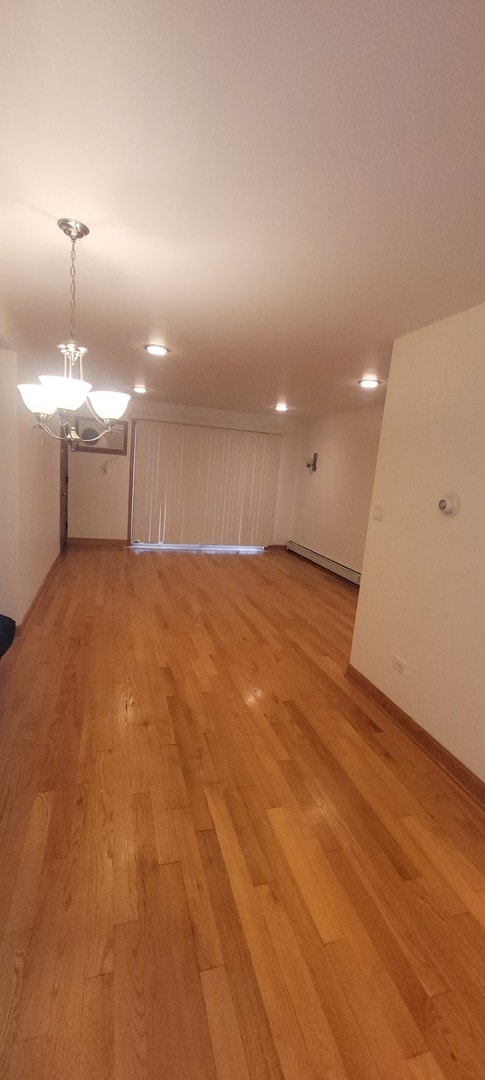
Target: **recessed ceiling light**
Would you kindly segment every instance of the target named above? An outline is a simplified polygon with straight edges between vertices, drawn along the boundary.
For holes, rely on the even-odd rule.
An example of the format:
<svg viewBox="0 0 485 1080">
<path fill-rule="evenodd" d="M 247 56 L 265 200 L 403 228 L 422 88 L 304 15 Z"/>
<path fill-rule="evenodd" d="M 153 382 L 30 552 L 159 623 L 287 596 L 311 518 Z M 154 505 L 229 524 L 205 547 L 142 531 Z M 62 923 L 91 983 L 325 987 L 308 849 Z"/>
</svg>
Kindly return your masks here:
<svg viewBox="0 0 485 1080">
<path fill-rule="evenodd" d="M 145 350 L 151 355 L 159 357 L 166 355 L 170 351 L 166 347 L 155 343 L 151 343 L 144 346 Z"/>
<path fill-rule="evenodd" d="M 135 393 L 140 394 L 145 394 L 146 392 L 146 387 L 143 385 L 137 384 L 139 385 L 134 385 L 132 388 Z"/>
<path fill-rule="evenodd" d="M 362 388 L 367 389 L 372 389 L 377 387 L 381 383 L 378 379 L 371 377 L 367 377 L 359 380 L 359 384 Z"/>
<path fill-rule="evenodd" d="M 288 408 L 286 402 L 280 401 L 275 406 L 275 410 L 281 412 L 286 412 Z"/>
</svg>

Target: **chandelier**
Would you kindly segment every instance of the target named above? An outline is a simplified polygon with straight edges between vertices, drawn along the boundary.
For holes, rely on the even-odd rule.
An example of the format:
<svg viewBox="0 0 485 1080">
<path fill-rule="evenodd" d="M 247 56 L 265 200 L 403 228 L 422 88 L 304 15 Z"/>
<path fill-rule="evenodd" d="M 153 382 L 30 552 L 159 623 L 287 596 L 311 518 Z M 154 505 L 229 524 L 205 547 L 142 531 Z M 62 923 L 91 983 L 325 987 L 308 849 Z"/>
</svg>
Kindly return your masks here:
<svg viewBox="0 0 485 1080">
<path fill-rule="evenodd" d="M 50 436 L 60 440 L 66 440 L 74 451 L 79 444 L 95 443 L 111 431 L 113 422 L 122 417 L 130 400 L 130 394 L 111 391 L 93 391 L 91 384 L 83 379 L 83 359 L 88 349 L 75 339 L 76 293 L 76 241 L 89 234 L 88 226 L 76 220 L 63 218 L 58 221 L 58 226 L 71 240 L 70 277 L 70 318 L 68 339 L 57 347 L 63 357 L 64 375 L 40 375 L 38 384 L 18 384 L 18 389 L 27 408 L 35 415 L 37 422 L 34 426 L 40 428 Z M 91 438 L 82 438 L 75 429 L 73 413 L 85 404 L 103 430 Z M 50 425 L 57 412 L 59 421 L 59 435 L 52 430 Z"/>
</svg>

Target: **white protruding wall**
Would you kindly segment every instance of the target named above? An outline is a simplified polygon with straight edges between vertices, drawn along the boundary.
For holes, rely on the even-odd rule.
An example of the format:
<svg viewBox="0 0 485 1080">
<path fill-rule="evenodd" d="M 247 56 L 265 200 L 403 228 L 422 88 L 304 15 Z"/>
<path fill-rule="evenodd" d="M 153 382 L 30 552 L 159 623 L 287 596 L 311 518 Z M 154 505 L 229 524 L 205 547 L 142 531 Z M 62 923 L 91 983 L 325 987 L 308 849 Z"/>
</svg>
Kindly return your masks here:
<svg viewBox="0 0 485 1080">
<path fill-rule="evenodd" d="M 348 568 L 360 572 L 362 563 L 374 474 L 382 417 L 382 407 L 373 407 L 322 417 L 303 423 L 300 430 L 299 473 L 291 537 L 293 541 Z M 313 472 L 305 467 L 305 462 L 313 457 L 314 452 L 318 453 L 317 470 Z"/>
<path fill-rule="evenodd" d="M 0 612 L 21 622 L 45 579 L 59 552 L 59 444 L 34 428 L 35 420 L 23 405 L 16 384 L 28 379 L 14 350 L 5 349 L 0 351 L 0 518 L 2 534 L 2 544 L 0 578 Z M 15 339 L 15 328 L 8 319 L 5 310 L 0 308 L 0 331 Z"/>
<path fill-rule="evenodd" d="M 0 496 L 1 520 L 0 598 L 0 613 L 17 620 L 19 616 L 19 548 L 18 467 L 18 426 L 16 382 L 17 370 L 16 353 L 1 349 L 0 354 Z"/>
<path fill-rule="evenodd" d="M 19 619 L 24 617 L 59 553 L 60 545 L 60 480 L 59 443 L 34 428 L 35 418 L 25 409 L 18 394 L 19 452 L 19 557 L 20 562 Z"/>
<path fill-rule="evenodd" d="M 371 506 L 382 508 L 382 520 L 370 519 L 351 659 L 351 664 L 469 768 L 485 781 L 485 691 L 484 674 L 485 604 L 485 304 L 395 341 Z M 452 491 L 461 498 L 461 509 L 455 517 L 445 517 L 438 509 L 439 498 Z M 402 674 L 392 665 L 395 656 L 407 666 Z"/>
</svg>

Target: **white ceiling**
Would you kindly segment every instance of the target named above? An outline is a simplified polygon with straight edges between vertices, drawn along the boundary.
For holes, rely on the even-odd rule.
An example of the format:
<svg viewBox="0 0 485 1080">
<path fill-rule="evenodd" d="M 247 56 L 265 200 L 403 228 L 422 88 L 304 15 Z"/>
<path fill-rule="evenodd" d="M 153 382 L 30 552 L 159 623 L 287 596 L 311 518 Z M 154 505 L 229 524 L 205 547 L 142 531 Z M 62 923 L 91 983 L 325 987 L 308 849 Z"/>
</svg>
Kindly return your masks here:
<svg viewBox="0 0 485 1080">
<path fill-rule="evenodd" d="M 386 378 L 392 339 L 485 299 L 485 5 L 482 0 L 226 0 L 17 0 L 3 16 L 1 73 L 0 291 L 19 322 L 18 345 L 25 372 L 53 369 L 57 344 L 68 331 L 69 240 L 55 227 L 59 216 L 74 216 L 88 223 L 92 234 L 78 244 L 78 336 L 88 346 L 87 373 L 94 383 L 127 388 L 144 379 L 154 400 L 253 411 L 269 410 L 281 396 L 297 411 L 311 414 L 359 407 L 382 399 L 360 390 L 355 381 L 369 371 Z M 163 361 L 148 359 L 141 346 L 150 339 L 165 343 L 172 351 Z"/>
</svg>

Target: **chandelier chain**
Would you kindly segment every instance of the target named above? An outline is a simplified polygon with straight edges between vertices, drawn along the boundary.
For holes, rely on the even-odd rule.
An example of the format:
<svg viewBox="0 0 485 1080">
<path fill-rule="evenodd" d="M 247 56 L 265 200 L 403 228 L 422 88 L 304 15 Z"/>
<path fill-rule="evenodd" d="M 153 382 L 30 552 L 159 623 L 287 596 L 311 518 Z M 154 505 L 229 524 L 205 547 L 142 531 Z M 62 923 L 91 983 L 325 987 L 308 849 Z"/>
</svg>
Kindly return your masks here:
<svg viewBox="0 0 485 1080">
<path fill-rule="evenodd" d="M 73 237 L 71 247 L 70 285 L 70 336 L 71 340 L 75 340 L 75 326 L 76 304 L 76 271 L 75 262 L 76 258 L 75 245 L 75 240 Z"/>
<path fill-rule="evenodd" d="M 38 427 L 51 437 L 65 442 L 73 449 L 77 449 L 82 443 L 96 443 L 111 431 L 113 422 L 122 416 L 130 399 L 130 395 L 123 392 L 111 391 L 101 391 L 90 393 L 92 386 L 83 379 L 83 358 L 88 350 L 76 340 L 76 240 L 89 235 L 89 228 L 84 223 L 72 218 L 60 218 L 57 223 L 62 232 L 69 237 L 71 242 L 69 304 L 69 339 L 56 346 L 63 357 L 64 375 L 40 375 L 38 384 L 20 384 L 18 388 L 26 406 L 36 417 Z M 75 428 L 74 413 L 84 407 L 89 409 L 100 428 L 94 438 L 85 438 Z M 50 422 L 57 411 L 60 428 L 59 436 L 50 426 Z"/>
</svg>

